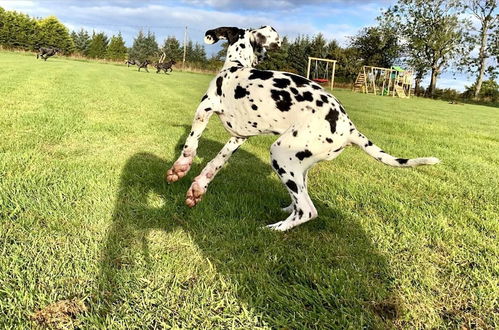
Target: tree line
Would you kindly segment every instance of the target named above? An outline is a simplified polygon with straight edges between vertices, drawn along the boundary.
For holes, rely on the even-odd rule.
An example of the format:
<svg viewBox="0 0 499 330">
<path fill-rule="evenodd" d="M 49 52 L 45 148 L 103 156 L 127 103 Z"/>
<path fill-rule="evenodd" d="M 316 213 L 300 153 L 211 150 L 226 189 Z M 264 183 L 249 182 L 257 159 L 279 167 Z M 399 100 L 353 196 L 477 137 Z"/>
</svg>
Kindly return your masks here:
<svg viewBox="0 0 499 330">
<path fill-rule="evenodd" d="M 450 68 L 464 72 L 475 77 L 475 81 L 461 96 L 478 99 L 499 100 L 499 87 L 494 79 L 499 75 L 499 22 L 497 0 L 400 0 L 377 17 L 377 24 L 363 29 L 350 38 L 346 46 L 340 46 L 336 40 L 328 40 L 320 33 L 313 36 L 301 35 L 291 41 L 284 36 L 281 49 L 268 53 L 269 58 L 258 66 L 263 69 L 283 70 L 305 75 L 308 56 L 338 60 L 335 81 L 349 83 L 354 80 L 363 65 L 389 67 L 395 64 L 415 70 L 415 93 L 426 96 L 456 98 L 459 94 L 450 90 L 440 90 L 436 88 L 438 79 L 443 71 Z M 127 48 L 120 32 L 109 38 L 104 32 L 70 31 L 53 16 L 41 19 L 33 18 L 21 13 L 3 10 L 0 6 L 0 46 L 33 50 L 43 46 L 59 47 L 65 54 L 78 54 L 85 57 L 118 60 L 131 59 L 156 61 L 163 52 L 168 59 L 182 60 L 184 46 L 173 36 L 168 36 L 160 46 L 153 32 L 138 31 L 131 48 Z M 227 45 L 208 59 L 204 45 L 190 41 L 186 45 L 186 61 L 201 68 L 217 70 L 224 59 Z M 312 75 L 320 78 L 327 77 L 325 63 L 312 66 Z M 430 75 L 430 84 L 426 90 L 421 87 L 422 79 Z"/>
</svg>

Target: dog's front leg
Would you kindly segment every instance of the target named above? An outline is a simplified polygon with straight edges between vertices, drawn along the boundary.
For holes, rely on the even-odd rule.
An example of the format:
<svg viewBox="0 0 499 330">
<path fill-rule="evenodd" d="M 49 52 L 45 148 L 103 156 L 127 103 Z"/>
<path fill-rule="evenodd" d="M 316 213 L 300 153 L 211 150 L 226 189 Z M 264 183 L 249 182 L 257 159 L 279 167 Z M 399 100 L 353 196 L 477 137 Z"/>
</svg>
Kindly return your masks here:
<svg viewBox="0 0 499 330">
<path fill-rule="evenodd" d="M 201 201 L 202 197 L 205 193 L 209 184 L 235 151 L 247 140 L 247 138 L 239 137 L 232 137 L 225 145 L 215 158 L 208 163 L 202 171 L 200 175 L 195 178 L 186 195 L 186 204 L 191 208 Z"/>
<path fill-rule="evenodd" d="M 206 127 L 210 118 L 213 113 L 211 106 L 211 102 L 207 99 L 198 106 L 191 130 L 187 138 L 180 156 L 170 169 L 167 171 L 165 176 L 167 181 L 171 183 L 177 181 L 186 175 L 191 166 L 197 150 L 199 138 Z"/>
</svg>

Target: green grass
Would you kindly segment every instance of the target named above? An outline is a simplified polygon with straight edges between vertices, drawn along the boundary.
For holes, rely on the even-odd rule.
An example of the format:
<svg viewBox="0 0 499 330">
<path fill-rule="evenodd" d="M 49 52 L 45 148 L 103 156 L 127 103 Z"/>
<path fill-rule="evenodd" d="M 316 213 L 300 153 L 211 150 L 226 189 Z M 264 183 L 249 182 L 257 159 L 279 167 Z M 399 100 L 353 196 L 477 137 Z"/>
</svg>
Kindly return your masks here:
<svg viewBox="0 0 499 330">
<path fill-rule="evenodd" d="M 392 168 L 377 162 L 358 149 L 350 148 L 334 161 L 320 163 L 310 172 L 310 191 L 320 217 L 285 234 L 260 229 L 265 225 L 285 218 L 279 210 L 290 198 L 269 165 L 269 147 L 275 136 L 255 137 L 242 146 L 213 182 L 203 202 L 192 210 L 184 206 L 184 195 L 194 177 L 229 138 L 217 119 L 213 119 L 201 140 L 198 157 L 187 178 L 170 186 L 163 181 L 163 173 L 175 160 L 185 138 L 197 104 L 212 76 L 174 71 L 171 75 L 140 73 L 124 66 L 68 60 L 60 57 L 38 62 L 32 55 L 0 52 L 0 275 L 0 327 L 26 327 L 35 325 L 31 319 L 34 312 L 60 300 L 73 299 L 83 302 L 87 308 L 64 326 L 88 328 L 143 328 L 166 327 L 203 328 L 420 328 L 499 327 L 499 195 L 499 109 L 472 105 L 455 105 L 424 99 L 405 100 L 339 91 L 334 94 L 342 101 L 357 127 L 383 149 L 399 157 L 434 156 L 443 160 L 440 165 L 410 169 Z"/>
</svg>

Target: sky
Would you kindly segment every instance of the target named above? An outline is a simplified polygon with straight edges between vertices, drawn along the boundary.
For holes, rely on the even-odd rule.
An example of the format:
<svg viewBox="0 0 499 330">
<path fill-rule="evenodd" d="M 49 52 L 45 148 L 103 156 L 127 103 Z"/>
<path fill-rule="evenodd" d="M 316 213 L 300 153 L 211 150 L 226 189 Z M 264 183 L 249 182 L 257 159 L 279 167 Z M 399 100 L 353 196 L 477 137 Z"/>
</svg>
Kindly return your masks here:
<svg viewBox="0 0 499 330">
<path fill-rule="evenodd" d="M 343 46 L 348 45 L 349 37 L 355 35 L 361 28 L 376 24 L 376 17 L 385 9 L 395 2 L 394 0 L 310 0 L 306 1 L 296 0 L 257 1 L 253 0 L 189 0 L 171 1 L 149 0 L 110 0 L 106 1 L 84 0 L 0 0 L 0 6 L 8 10 L 15 10 L 37 17 L 56 16 L 71 30 L 85 29 L 105 32 L 109 36 L 121 32 L 128 46 L 131 46 L 134 37 L 140 29 L 153 31 L 160 45 L 168 35 L 174 35 L 178 40 L 183 41 L 186 26 L 189 40 L 202 43 L 205 31 L 220 26 L 235 26 L 243 28 L 258 27 L 264 25 L 271 25 L 283 36 L 287 36 L 292 39 L 301 34 L 313 35 L 321 32 L 328 40 L 335 39 Z M 449 70 L 440 77 L 437 88 L 453 88 L 463 91 L 465 85 L 470 85 L 473 79 L 461 74 L 456 74 Z M 208 56 L 219 51 L 219 45 L 205 45 Z M 424 83 L 429 83 L 427 78 Z"/>
</svg>

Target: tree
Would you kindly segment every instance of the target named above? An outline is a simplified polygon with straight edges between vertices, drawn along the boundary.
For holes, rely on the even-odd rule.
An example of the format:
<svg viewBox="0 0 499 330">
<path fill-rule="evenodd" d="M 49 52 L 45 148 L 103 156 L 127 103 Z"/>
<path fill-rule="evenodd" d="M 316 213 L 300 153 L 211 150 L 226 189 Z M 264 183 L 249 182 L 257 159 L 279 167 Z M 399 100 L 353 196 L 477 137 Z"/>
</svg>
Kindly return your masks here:
<svg viewBox="0 0 499 330">
<path fill-rule="evenodd" d="M 485 81 L 484 80 L 481 87 L 480 92 L 477 97 L 476 91 L 477 85 L 476 81 L 472 86 L 466 86 L 466 90 L 463 94 L 464 97 L 469 98 L 473 97 L 473 98 L 491 102 L 497 102 L 499 99 L 499 84 L 493 79 L 489 79 Z"/>
<path fill-rule="evenodd" d="M 487 62 L 494 50 L 494 29 L 498 27 L 499 15 L 496 11 L 498 5 L 496 0 L 466 0 L 464 6 L 465 10 L 479 23 L 466 33 L 466 38 L 468 47 L 465 47 L 464 55 L 461 62 L 461 66 L 464 70 L 477 75 L 474 87 L 474 98 L 478 98 L 486 71 L 492 75 L 496 74 L 498 70 L 497 64 L 488 66 Z M 472 51 L 478 46 L 478 56 L 472 56 Z"/>
<path fill-rule="evenodd" d="M 12 47 L 32 50 L 36 48 L 37 32 L 37 21 L 24 14 L 11 11 L 6 11 L 2 8 L 0 8 L 0 45 L 7 47 Z"/>
<path fill-rule="evenodd" d="M 183 50 L 178 40 L 173 36 L 168 36 L 164 41 L 161 51 L 166 55 L 166 59 L 173 59 L 177 61 L 181 61 L 183 54 Z"/>
<path fill-rule="evenodd" d="M 37 21 L 37 45 L 47 47 L 47 46 L 60 48 L 64 53 L 72 53 L 74 50 L 74 45 L 73 40 L 70 35 L 68 29 L 54 16 L 50 16 Z"/>
<path fill-rule="evenodd" d="M 288 51 L 288 60 L 289 66 L 292 71 L 301 75 L 306 75 L 307 63 L 308 56 L 310 56 L 311 44 L 310 38 L 307 36 L 298 36 L 290 45 Z"/>
<path fill-rule="evenodd" d="M 81 54 L 86 56 L 88 53 L 89 48 L 91 39 L 87 31 L 83 29 L 82 29 L 78 32 L 73 31 L 71 34 L 75 48 L 75 51 Z"/>
<path fill-rule="evenodd" d="M 224 42 L 220 45 L 221 47 L 221 48 L 217 53 L 215 56 L 215 58 L 221 61 L 225 61 L 228 49 L 229 44 L 228 42 Z"/>
<path fill-rule="evenodd" d="M 455 58 L 459 47 L 462 43 L 464 38 L 464 27 L 463 22 L 458 15 L 459 4 L 457 0 L 398 0 L 397 4 L 385 11 L 380 19 L 383 26 L 389 26 L 400 33 L 401 40 L 405 40 L 407 62 L 421 73 L 431 69 L 431 79 L 428 93 L 431 97 L 436 87 L 437 78 L 450 61 Z"/>
<path fill-rule="evenodd" d="M 308 56 L 321 58 L 325 58 L 327 54 L 327 42 L 322 33 L 319 33 L 313 37 L 310 43 L 309 53 Z"/>
<path fill-rule="evenodd" d="M 119 32 L 117 36 L 112 37 L 108 47 L 107 48 L 106 58 L 113 60 L 125 60 L 125 59 L 127 55 L 127 48 L 120 32 Z"/>
<path fill-rule="evenodd" d="M 349 82 L 354 81 L 361 68 L 363 64 L 359 53 L 357 48 L 349 47 L 344 49 L 338 48 L 333 53 L 333 58 L 337 60 L 336 75 L 337 76 L 344 79 Z"/>
<path fill-rule="evenodd" d="M 92 38 L 90 42 L 88 50 L 88 55 L 86 56 L 93 58 L 105 58 L 108 44 L 109 42 L 108 38 L 105 34 L 104 32 L 96 33 L 95 34 L 95 30 L 92 35 Z"/>
<path fill-rule="evenodd" d="M 207 60 L 206 56 L 206 52 L 204 46 L 196 42 L 193 49 L 190 57 L 190 61 L 195 62 L 202 63 L 206 61 Z"/>
<path fill-rule="evenodd" d="M 394 29 L 387 26 L 383 27 L 368 27 L 363 29 L 355 36 L 351 38 L 350 47 L 357 49 L 358 53 L 363 61 L 363 65 L 376 66 L 387 68 L 391 67 L 397 58 L 399 58 L 401 54 L 402 48 L 398 41 L 398 37 Z"/>
<path fill-rule="evenodd" d="M 152 61 L 157 57 L 158 53 L 158 47 L 157 43 L 155 39 L 155 35 L 149 31 L 146 36 L 141 29 L 137 36 L 134 40 L 134 42 L 129 54 L 131 59 L 142 61 L 148 59 Z"/>
</svg>

